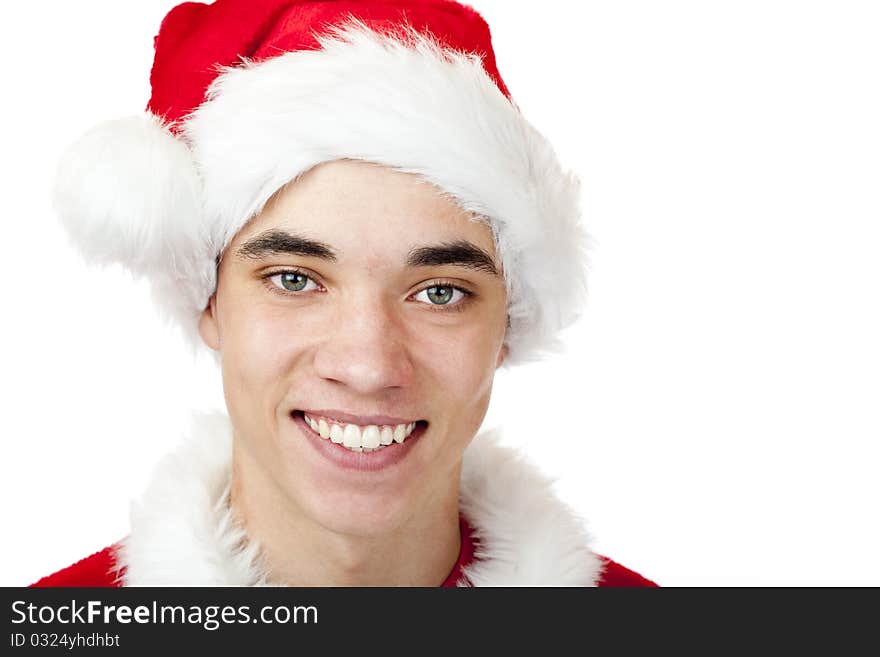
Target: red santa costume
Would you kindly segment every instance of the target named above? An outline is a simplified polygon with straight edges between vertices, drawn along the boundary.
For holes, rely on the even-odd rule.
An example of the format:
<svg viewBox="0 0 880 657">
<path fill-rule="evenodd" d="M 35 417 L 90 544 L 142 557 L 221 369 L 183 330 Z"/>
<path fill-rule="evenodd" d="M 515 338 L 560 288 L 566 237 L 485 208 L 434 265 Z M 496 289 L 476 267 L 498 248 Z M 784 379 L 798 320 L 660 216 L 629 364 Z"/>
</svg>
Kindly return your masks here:
<svg viewBox="0 0 880 657">
<path fill-rule="evenodd" d="M 472 8 L 449 0 L 218 0 L 210 5 L 186 2 L 168 13 L 156 38 L 151 100 L 142 115 L 102 124 L 79 139 L 61 158 L 53 202 L 75 244 L 94 262 L 121 263 L 150 282 L 156 303 L 198 349 L 198 318 L 216 288 L 216 260 L 237 233 L 282 186 L 320 163 L 346 158 L 368 161 L 420 176 L 451 195 L 464 210 L 483 218 L 492 229 L 508 292 L 507 368 L 539 359 L 543 353 L 560 351 L 559 332 L 579 318 L 584 304 L 587 236 L 580 220 L 578 179 L 561 167 L 550 144 L 521 114 L 498 71 L 487 24 Z M 161 462 L 143 499 L 133 508 L 130 533 L 122 541 L 36 583 L 41 586 L 186 585 L 261 585 L 270 577 L 257 545 L 233 519 L 229 500 L 233 430 L 225 414 L 197 415 L 186 442 Z M 481 432 L 464 453 L 460 492 L 461 552 L 444 585 L 649 586 L 654 583 L 591 550 L 581 519 L 552 493 L 551 482 L 517 452 L 499 444 L 497 431 Z"/>
</svg>

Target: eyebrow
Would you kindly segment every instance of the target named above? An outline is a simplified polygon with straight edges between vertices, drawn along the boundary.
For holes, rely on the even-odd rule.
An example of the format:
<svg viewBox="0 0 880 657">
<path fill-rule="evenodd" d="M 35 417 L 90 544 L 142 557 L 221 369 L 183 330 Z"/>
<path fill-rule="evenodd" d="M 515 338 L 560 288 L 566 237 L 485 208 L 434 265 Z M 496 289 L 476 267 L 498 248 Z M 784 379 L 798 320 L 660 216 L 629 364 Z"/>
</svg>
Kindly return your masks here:
<svg viewBox="0 0 880 657">
<path fill-rule="evenodd" d="M 245 242 L 236 250 L 236 254 L 239 259 L 261 259 L 271 255 L 286 254 L 317 258 L 333 262 L 337 261 L 336 253 L 330 246 L 322 242 L 276 229 L 272 229 L 261 233 Z"/>
<path fill-rule="evenodd" d="M 338 262 L 337 252 L 328 244 L 301 235 L 293 234 L 277 229 L 270 229 L 248 240 L 236 250 L 236 256 L 240 259 L 261 259 L 270 255 L 283 254 L 317 258 L 330 262 Z M 449 265 L 458 266 L 485 272 L 493 276 L 501 277 L 491 256 L 482 248 L 464 239 L 450 241 L 416 247 L 409 251 L 405 263 L 407 267 L 423 267 Z"/>
</svg>

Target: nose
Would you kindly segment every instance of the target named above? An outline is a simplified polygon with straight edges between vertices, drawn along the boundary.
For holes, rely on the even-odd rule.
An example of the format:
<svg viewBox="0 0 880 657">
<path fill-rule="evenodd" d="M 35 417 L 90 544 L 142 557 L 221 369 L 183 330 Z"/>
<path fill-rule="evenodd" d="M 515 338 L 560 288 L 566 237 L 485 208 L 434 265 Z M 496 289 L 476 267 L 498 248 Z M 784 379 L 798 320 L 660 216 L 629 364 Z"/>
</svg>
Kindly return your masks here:
<svg viewBox="0 0 880 657">
<path fill-rule="evenodd" d="M 317 374 L 325 379 L 338 382 L 363 395 L 374 395 L 391 388 L 404 388 L 412 382 L 414 369 L 400 315 L 392 306 L 393 302 L 383 302 L 374 295 L 365 295 L 363 302 L 341 302 L 335 307 L 324 337 L 315 354 L 314 366 Z"/>
</svg>

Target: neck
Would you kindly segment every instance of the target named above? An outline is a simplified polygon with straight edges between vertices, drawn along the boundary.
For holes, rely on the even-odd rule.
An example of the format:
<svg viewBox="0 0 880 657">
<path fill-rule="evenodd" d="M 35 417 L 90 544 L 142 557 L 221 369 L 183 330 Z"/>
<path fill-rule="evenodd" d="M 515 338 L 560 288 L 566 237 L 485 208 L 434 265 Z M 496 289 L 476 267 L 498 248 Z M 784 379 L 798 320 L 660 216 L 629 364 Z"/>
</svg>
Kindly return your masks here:
<svg viewBox="0 0 880 657">
<path fill-rule="evenodd" d="M 434 495 L 407 515 L 406 519 L 386 532 L 366 535 L 346 533 L 328 528 L 311 517 L 273 482 L 251 474 L 260 471 L 249 466 L 250 457 L 244 450 L 234 449 L 230 503 L 232 510 L 250 538 L 258 542 L 269 574 L 268 583 L 295 586 L 438 586 L 444 582 L 458 560 L 461 544 L 458 502 L 458 477 L 453 477 L 442 494 Z"/>
</svg>

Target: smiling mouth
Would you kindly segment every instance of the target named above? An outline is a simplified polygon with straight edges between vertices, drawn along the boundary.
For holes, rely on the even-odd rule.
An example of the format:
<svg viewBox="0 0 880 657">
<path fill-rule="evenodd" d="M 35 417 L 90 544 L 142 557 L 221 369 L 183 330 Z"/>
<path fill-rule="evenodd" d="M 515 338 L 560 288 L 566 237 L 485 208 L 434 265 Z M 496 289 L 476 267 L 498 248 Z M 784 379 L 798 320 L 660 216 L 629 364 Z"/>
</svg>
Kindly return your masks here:
<svg viewBox="0 0 880 657">
<path fill-rule="evenodd" d="M 362 452 L 366 453 L 382 451 L 386 448 L 404 443 L 421 425 L 426 426 L 428 422 L 421 420 L 403 424 L 361 425 L 343 422 L 332 418 L 297 410 L 292 413 L 301 416 L 307 425 L 321 438 L 345 448 L 353 452 Z"/>
</svg>

